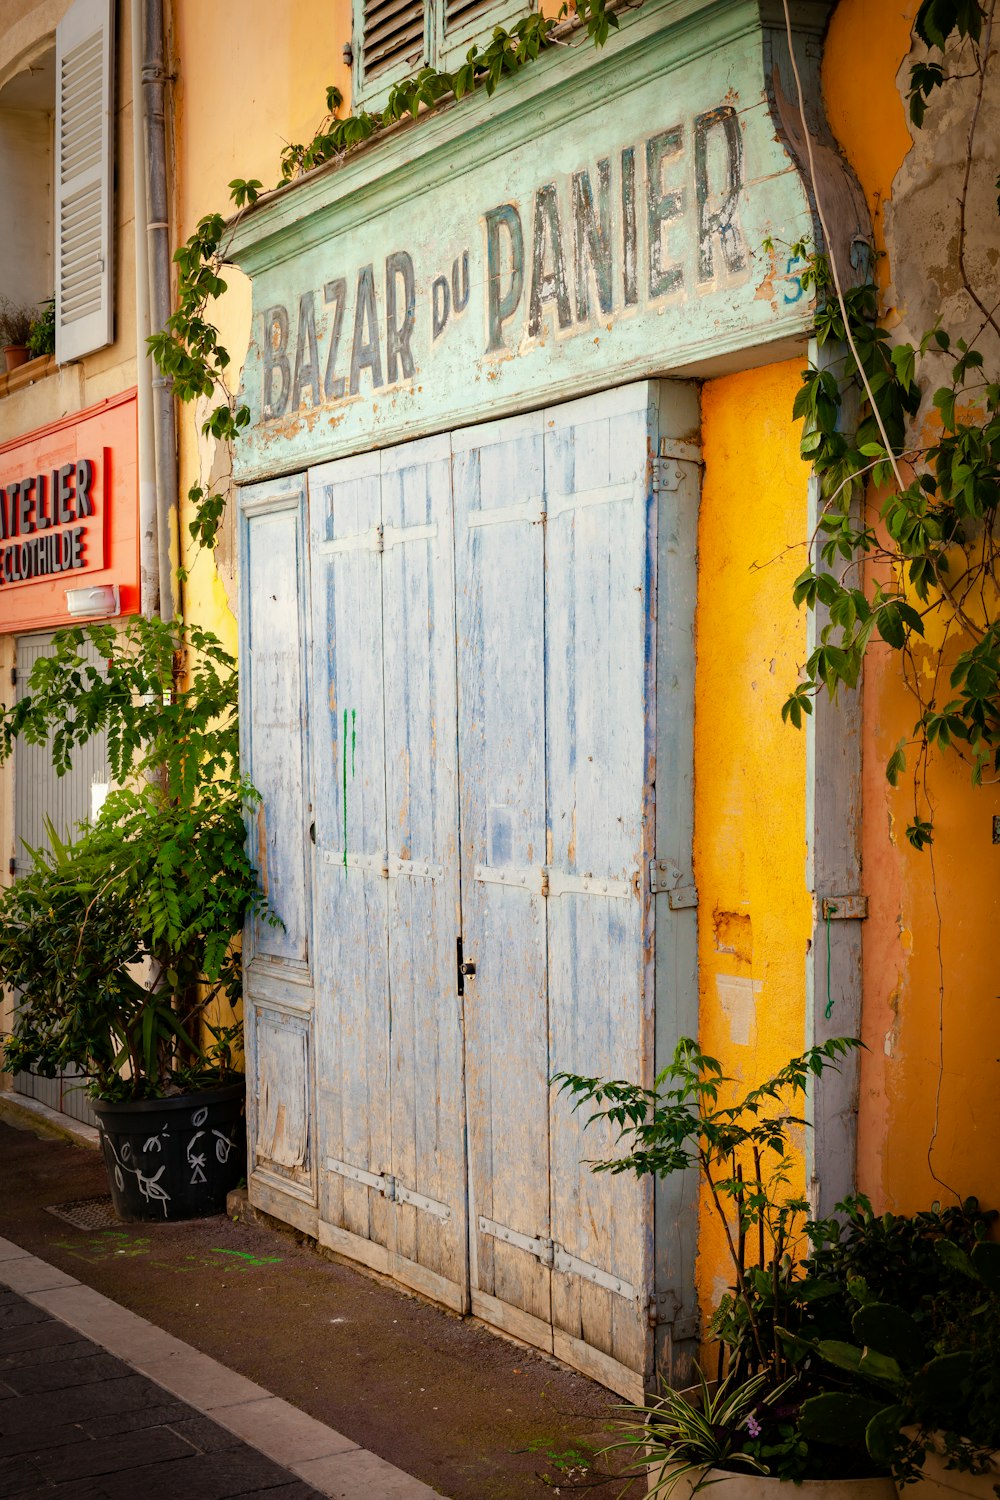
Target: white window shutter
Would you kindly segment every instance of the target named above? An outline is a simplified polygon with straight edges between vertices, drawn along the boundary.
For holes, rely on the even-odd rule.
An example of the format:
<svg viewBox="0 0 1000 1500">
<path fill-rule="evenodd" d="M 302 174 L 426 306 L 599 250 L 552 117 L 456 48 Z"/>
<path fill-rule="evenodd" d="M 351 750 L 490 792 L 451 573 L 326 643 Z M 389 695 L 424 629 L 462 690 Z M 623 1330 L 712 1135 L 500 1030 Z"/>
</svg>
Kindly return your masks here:
<svg viewBox="0 0 1000 1500">
<path fill-rule="evenodd" d="M 56 283 L 56 357 L 61 363 L 110 345 L 114 335 L 113 278 L 114 0 L 76 0 L 56 30 L 55 245 Z"/>
</svg>

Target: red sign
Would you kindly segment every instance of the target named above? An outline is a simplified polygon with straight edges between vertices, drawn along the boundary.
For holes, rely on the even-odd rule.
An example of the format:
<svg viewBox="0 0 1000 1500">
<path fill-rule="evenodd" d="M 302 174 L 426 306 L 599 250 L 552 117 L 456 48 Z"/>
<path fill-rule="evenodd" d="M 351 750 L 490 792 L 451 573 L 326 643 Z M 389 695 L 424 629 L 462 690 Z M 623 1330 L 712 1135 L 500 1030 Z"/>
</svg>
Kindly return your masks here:
<svg viewBox="0 0 1000 1500">
<path fill-rule="evenodd" d="M 139 586 L 136 396 L 133 390 L 0 446 L 0 633 L 70 624 L 66 589 L 117 583 L 122 615 L 136 613 L 140 607 Z"/>
</svg>

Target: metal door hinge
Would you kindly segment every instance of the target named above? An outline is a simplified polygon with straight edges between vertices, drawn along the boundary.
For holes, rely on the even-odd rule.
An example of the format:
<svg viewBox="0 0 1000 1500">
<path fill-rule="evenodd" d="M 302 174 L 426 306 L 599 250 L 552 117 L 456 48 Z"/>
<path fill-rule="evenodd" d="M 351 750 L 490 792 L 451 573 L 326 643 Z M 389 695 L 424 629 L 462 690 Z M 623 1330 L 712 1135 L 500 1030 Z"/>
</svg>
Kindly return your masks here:
<svg viewBox="0 0 1000 1500">
<path fill-rule="evenodd" d="M 9 874 L 11 877 L 15 877 L 17 872 L 16 869 L 16 861 L 15 857 L 11 857 L 9 861 Z"/>
<path fill-rule="evenodd" d="M 326 1160 L 326 1169 L 379 1193 L 389 1202 L 407 1204 L 446 1221 L 451 1219 L 451 1209 L 447 1204 L 430 1198 L 406 1187 L 391 1173 L 376 1174 L 329 1157 Z"/>
<path fill-rule="evenodd" d="M 649 866 L 649 889 L 652 894 L 667 894 L 670 910 L 681 910 L 696 907 L 698 903 L 697 887 L 689 880 L 685 880 L 683 873 L 670 860 L 653 860 Z"/>
<path fill-rule="evenodd" d="M 697 1313 L 681 1317 L 681 1304 L 676 1294 L 670 1290 L 651 1295 L 648 1302 L 648 1321 L 651 1328 L 669 1326 L 674 1343 L 698 1337 L 700 1330 L 700 1320 Z"/>
<path fill-rule="evenodd" d="M 17 666 L 13 666 L 11 669 L 10 676 L 11 685 L 15 687 L 17 686 L 18 676 Z"/>
<path fill-rule="evenodd" d="M 568 1252 L 561 1244 L 547 1237 L 535 1237 L 521 1233 L 481 1215 L 478 1220 L 479 1231 L 535 1257 L 546 1268 L 565 1274 L 571 1274 L 631 1301 L 638 1301 L 636 1289 L 625 1280 Z"/>
<path fill-rule="evenodd" d="M 702 451 L 697 445 L 664 438 L 659 443 L 657 455 L 652 459 L 652 488 L 654 493 L 677 491 L 685 476 L 681 464 L 701 465 L 702 461 Z"/>
<path fill-rule="evenodd" d="M 843 920 L 862 920 L 868 917 L 868 899 L 866 895 L 855 893 L 853 894 L 827 896 L 820 899 L 820 908 L 821 916 L 824 921 Z"/>
<path fill-rule="evenodd" d="M 655 457 L 652 462 L 652 490 L 654 494 L 677 491 L 684 477 L 683 471 L 675 460 L 665 457 Z"/>
</svg>

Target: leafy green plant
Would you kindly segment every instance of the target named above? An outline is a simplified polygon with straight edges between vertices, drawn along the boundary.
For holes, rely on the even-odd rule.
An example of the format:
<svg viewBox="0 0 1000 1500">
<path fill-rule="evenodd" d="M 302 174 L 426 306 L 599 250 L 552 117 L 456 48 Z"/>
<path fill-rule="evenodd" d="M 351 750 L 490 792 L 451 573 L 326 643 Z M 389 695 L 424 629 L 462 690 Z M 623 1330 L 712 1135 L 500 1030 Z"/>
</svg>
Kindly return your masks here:
<svg viewBox="0 0 1000 1500">
<path fill-rule="evenodd" d="M 764 1474 L 770 1472 L 764 1459 L 752 1451 L 755 1435 L 760 1433 L 762 1416 L 780 1403 L 792 1382 L 786 1381 L 769 1391 L 765 1372 L 742 1382 L 731 1375 L 717 1384 L 709 1383 L 699 1370 L 697 1386 L 685 1393 L 665 1385 L 649 1405 L 622 1408 L 630 1436 L 612 1447 L 629 1449 L 631 1462 L 650 1467 L 649 1495 L 667 1497 L 684 1478 L 698 1474 L 695 1493 L 711 1484 L 712 1469 Z"/>
<path fill-rule="evenodd" d="M 42 311 L 32 320 L 26 341 L 29 352 L 34 357 L 55 354 L 55 300 L 54 296 L 45 300 L 41 305 Z"/>
<path fill-rule="evenodd" d="M 975 80 L 964 170 L 959 186 L 957 261 L 963 289 L 978 314 L 979 327 L 966 339 L 935 325 L 915 345 L 895 340 L 878 322 L 878 291 L 871 282 L 843 291 L 834 264 L 802 243 L 792 249 L 809 261 L 804 280 L 818 291 L 817 342 L 830 352 L 843 346 L 843 356 L 805 372 L 792 414 L 803 421 L 801 451 L 819 479 L 822 508 L 805 567 L 794 583 L 793 603 L 824 614 L 816 644 L 782 710 L 784 719 L 800 727 L 817 693 L 856 687 L 869 646 L 879 640 L 898 654 L 904 683 L 917 704 L 913 730 L 892 749 L 885 772 L 893 787 L 911 770 L 914 810 L 905 834 L 913 848 L 923 850 L 933 841 L 933 817 L 927 786 L 927 766 L 934 751 L 956 752 L 968 761 L 974 783 L 1000 768 L 1000 622 L 997 618 L 997 518 L 1000 501 L 1000 371 L 988 371 L 980 344 L 987 331 L 1000 335 L 995 306 L 971 283 L 966 262 L 969 188 L 991 44 L 993 7 L 978 0 L 923 0 L 913 27 L 929 52 L 911 69 L 909 96 L 911 120 L 920 128 L 933 94 L 959 76 Z M 859 400 L 861 417 L 853 434 L 840 427 L 846 402 Z M 880 496 L 867 511 L 864 498 L 871 483 Z M 931 403 L 919 434 L 912 430 L 929 397 Z"/>
<path fill-rule="evenodd" d="M 593 1170 L 661 1177 L 696 1170 L 722 1229 L 736 1282 L 714 1317 L 711 1330 L 719 1345 L 719 1388 L 714 1394 L 706 1381 L 694 1411 L 713 1412 L 720 1393 L 729 1415 L 746 1410 L 747 1421 L 730 1421 L 725 1434 L 726 1454 L 705 1459 L 704 1437 L 689 1401 L 666 1393 L 660 1415 L 638 1425 L 635 1442 L 653 1444 L 655 1422 L 667 1422 L 670 1464 L 687 1462 L 689 1472 L 711 1461 L 796 1480 L 812 1473 L 856 1475 L 872 1472 L 868 1457 L 814 1450 L 798 1428 L 802 1401 L 830 1385 L 831 1375 L 804 1340 L 789 1337 L 785 1324 L 811 1326 L 816 1307 L 829 1301 L 833 1332 L 847 1316 L 832 1309 L 844 1290 L 835 1280 L 804 1273 L 803 1260 L 808 1251 L 807 1201 L 789 1191 L 793 1168 L 789 1152 L 789 1132 L 807 1123 L 793 1109 L 809 1083 L 860 1045 L 855 1038 L 835 1038 L 807 1050 L 730 1105 L 720 1105 L 720 1093 L 730 1083 L 719 1062 L 703 1053 L 694 1039 L 682 1038 L 672 1061 L 649 1087 L 561 1072 L 553 1081 L 574 1098 L 574 1108 L 596 1106 L 587 1121 L 605 1120 L 617 1131 L 616 1154 L 591 1164 Z M 832 1237 L 832 1228 L 823 1227 L 824 1243 Z"/>
<path fill-rule="evenodd" d="M 786 1194 L 791 1167 L 788 1151 L 790 1129 L 807 1123 L 790 1112 L 791 1101 L 804 1095 L 808 1083 L 861 1044 L 855 1038 L 835 1038 L 807 1050 L 732 1105 L 719 1106 L 719 1093 L 728 1082 L 718 1061 L 702 1052 L 695 1039 L 681 1038 L 672 1061 L 648 1089 L 627 1082 L 560 1073 L 552 1081 L 575 1098 L 574 1109 L 591 1104 L 598 1105 L 587 1121 L 606 1120 L 617 1130 L 621 1154 L 591 1164 L 593 1171 L 665 1177 L 679 1171 L 696 1170 L 706 1187 L 723 1232 L 736 1279 L 734 1295 L 747 1328 L 751 1350 L 747 1373 L 765 1370 L 775 1385 L 785 1377 L 785 1361 L 780 1342 L 762 1323 L 749 1278 L 751 1269 L 773 1281 L 793 1247 L 808 1206 L 803 1199 Z"/>
<path fill-rule="evenodd" d="M 236 1031 L 223 1027 L 206 1047 L 201 1041 L 199 1020 L 217 999 L 237 1004 L 241 993 L 239 938 L 246 913 L 266 910 L 246 848 L 245 810 L 257 796 L 239 774 L 235 663 L 213 635 L 192 627 L 136 618 L 121 633 L 101 624 L 58 633 L 52 655 L 36 661 L 25 696 L 0 717 L 0 753 L 8 755 L 18 734 L 39 743 L 50 741 L 57 771 L 68 768 L 74 747 L 104 729 L 116 788 L 109 794 L 95 823 L 70 844 L 54 838 L 52 855 L 34 853 L 34 870 L 0 898 L 0 981 L 21 992 L 12 1035 L 5 1044 L 5 1068 L 31 1068 L 48 1077 L 72 1062 L 91 1077 L 91 1091 L 101 1098 L 152 1097 L 232 1072 Z M 87 639 L 104 659 L 98 666 L 83 651 Z"/>
<path fill-rule="evenodd" d="M 853 1341 L 819 1340 L 814 1349 L 826 1362 L 854 1378 L 851 1391 L 816 1394 L 803 1405 L 801 1427 L 805 1436 L 830 1441 L 836 1433 L 839 1441 L 892 1466 L 895 1476 L 902 1481 L 916 1477 L 928 1446 L 941 1440 L 954 1466 L 985 1473 L 991 1453 L 1000 1446 L 1000 1244 L 980 1238 L 968 1249 L 944 1235 L 931 1241 L 935 1263 L 927 1268 L 914 1311 L 886 1301 L 873 1300 L 868 1282 L 859 1277 L 849 1290 L 860 1303 L 852 1318 Z M 917 1439 L 904 1434 L 903 1428 L 918 1428 Z"/>
</svg>

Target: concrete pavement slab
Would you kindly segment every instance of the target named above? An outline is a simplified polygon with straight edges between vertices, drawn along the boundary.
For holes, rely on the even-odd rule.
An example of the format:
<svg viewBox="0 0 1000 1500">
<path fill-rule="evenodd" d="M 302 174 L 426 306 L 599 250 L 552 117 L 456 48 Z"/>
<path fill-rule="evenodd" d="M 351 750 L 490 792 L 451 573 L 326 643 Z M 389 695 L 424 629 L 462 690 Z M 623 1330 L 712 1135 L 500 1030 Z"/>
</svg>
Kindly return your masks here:
<svg viewBox="0 0 1000 1500">
<path fill-rule="evenodd" d="M 417 1479 L 402 1472 L 367 1450 L 356 1449 L 350 1452 L 290 1465 L 291 1469 L 304 1480 L 334 1500 L 417 1500 L 439 1500 L 438 1493 Z"/>
<path fill-rule="evenodd" d="M 277 1462 L 289 1465 L 357 1449 L 358 1445 L 350 1439 L 321 1423 L 279 1398 L 268 1398 L 212 1409 L 212 1416 L 214 1421 L 253 1444 Z"/>
</svg>

